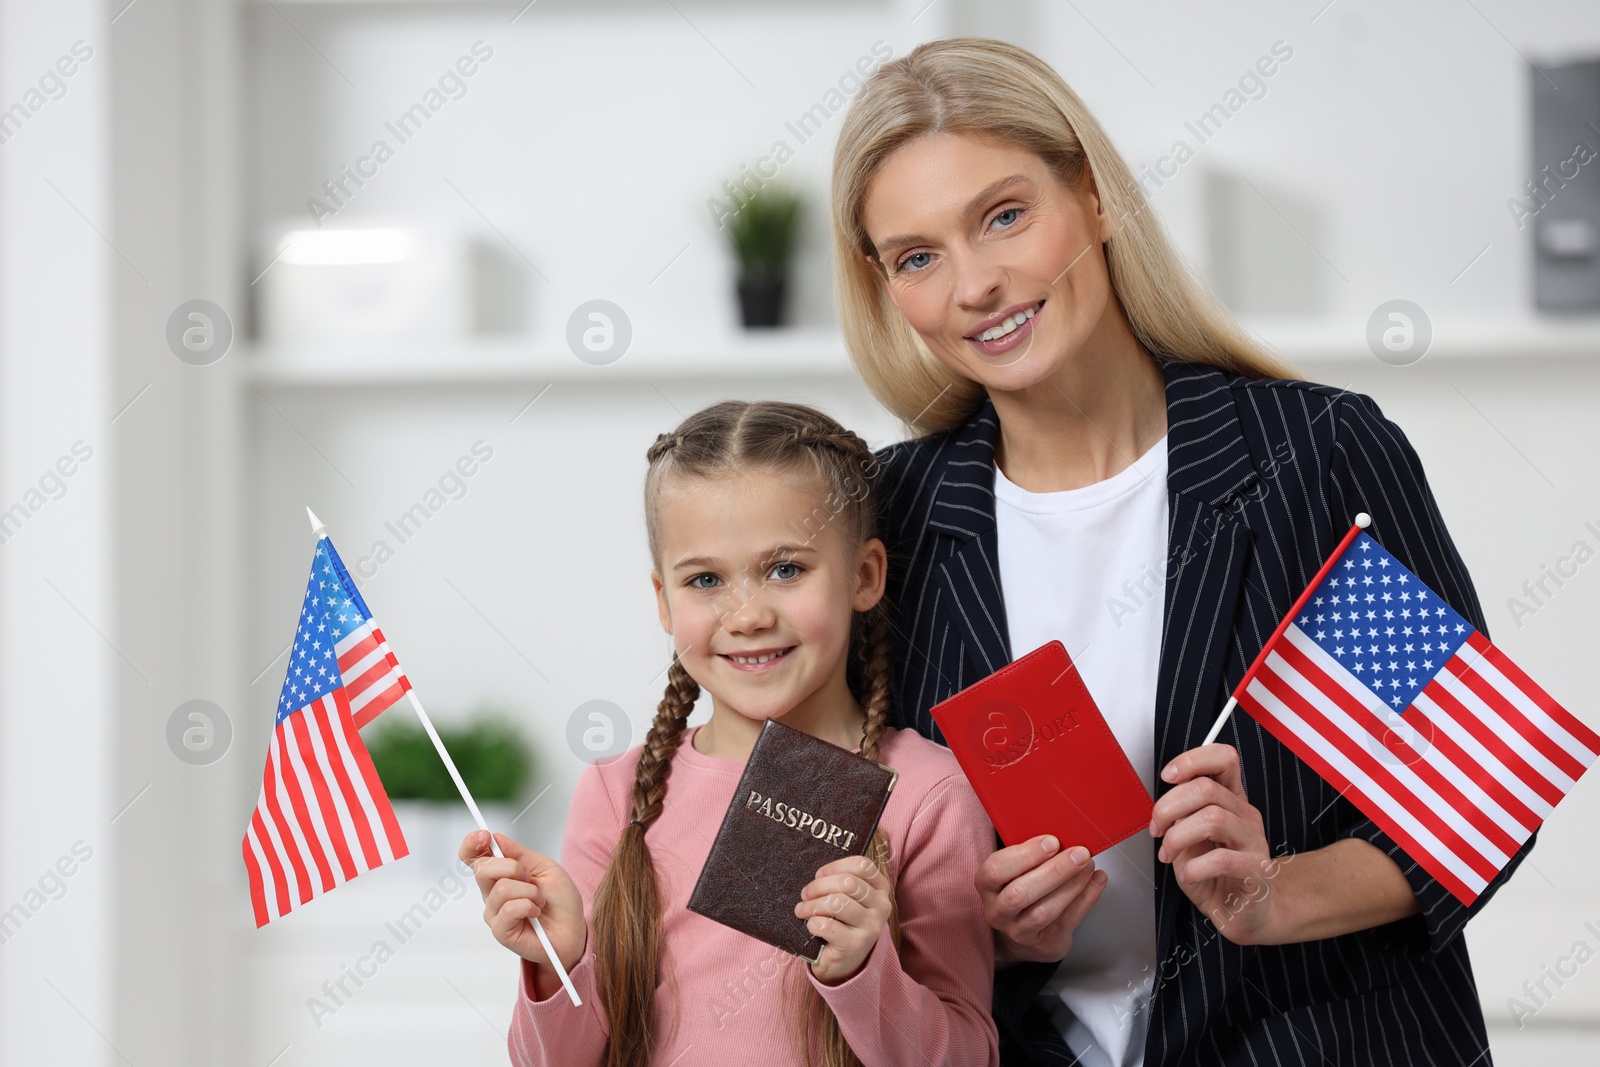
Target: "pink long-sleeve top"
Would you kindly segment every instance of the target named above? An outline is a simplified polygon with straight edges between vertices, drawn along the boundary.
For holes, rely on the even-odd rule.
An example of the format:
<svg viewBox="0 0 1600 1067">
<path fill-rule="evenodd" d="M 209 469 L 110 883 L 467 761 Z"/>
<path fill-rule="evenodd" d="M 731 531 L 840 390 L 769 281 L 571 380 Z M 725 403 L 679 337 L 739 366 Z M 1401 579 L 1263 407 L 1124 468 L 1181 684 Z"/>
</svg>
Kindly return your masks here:
<svg viewBox="0 0 1600 1067">
<path fill-rule="evenodd" d="M 886 925 L 859 971 L 832 987 L 817 981 L 806 962 L 685 908 L 736 787 L 744 764 L 697 753 L 691 726 L 674 756 L 663 811 L 645 830 L 665 902 L 663 925 L 666 958 L 655 1001 L 662 1030 L 651 1065 L 715 1064 L 802 1067 L 789 1034 L 795 1024 L 797 981 L 780 988 L 789 965 L 799 967 L 837 1017 L 843 1035 L 866 1067 L 992 1067 L 999 1063 L 996 1029 L 989 1011 L 993 978 L 993 942 L 974 883 L 975 870 L 994 848 L 994 833 L 986 814 L 949 751 L 914 732 L 888 729 L 880 741 L 879 760 L 900 772 L 880 822 L 891 846 L 902 943 L 897 952 Z M 608 1028 L 596 985 L 593 928 L 583 956 L 570 973 L 584 1003 L 575 1008 L 562 990 L 542 1001 L 535 999 L 536 964 L 524 961 L 508 1042 L 512 1061 L 521 1067 L 588 1067 L 602 1063 Z M 604 766 L 592 764 L 584 770 L 570 809 L 561 860 L 583 895 L 586 915 L 630 811 L 630 798 L 640 746 Z"/>
</svg>

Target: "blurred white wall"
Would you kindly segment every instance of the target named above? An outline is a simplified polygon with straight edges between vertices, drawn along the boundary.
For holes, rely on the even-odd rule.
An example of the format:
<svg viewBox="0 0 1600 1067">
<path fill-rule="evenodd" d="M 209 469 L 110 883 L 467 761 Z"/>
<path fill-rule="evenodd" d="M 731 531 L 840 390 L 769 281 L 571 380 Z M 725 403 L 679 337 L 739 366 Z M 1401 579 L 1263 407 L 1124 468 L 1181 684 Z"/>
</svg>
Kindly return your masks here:
<svg viewBox="0 0 1600 1067">
<path fill-rule="evenodd" d="M 639 500 L 645 446 L 685 414 L 724 396 L 797 398 L 822 405 L 877 444 L 900 433 L 851 374 L 833 334 L 823 195 L 837 115 L 804 142 L 789 127 L 881 41 L 898 56 L 926 38 L 975 31 L 1031 46 L 1066 75 L 1135 167 L 1155 161 L 1277 41 L 1294 53 L 1155 196 L 1156 207 L 1200 269 L 1233 271 L 1240 296 L 1271 311 L 1260 278 L 1293 270 L 1309 312 L 1251 319 L 1312 377 L 1371 393 L 1411 436 L 1474 577 L 1496 641 L 1581 716 L 1600 677 L 1589 654 L 1600 584 L 1585 568 L 1520 627 L 1507 602 L 1600 520 L 1591 428 L 1600 402 L 1599 327 L 1535 320 L 1527 248 L 1504 204 L 1529 177 L 1525 59 L 1600 51 L 1600 14 L 1591 4 L 1494 2 L 1414 11 L 1354 0 L 1300 4 L 1055 3 L 645 3 L 151 0 L 41 6 L 0 0 L 0 108 L 12 104 L 79 38 L 96 53 L 0 150 L 0 508 L 15 502 L 80 437 L 96 450 L 62 495 L 0 545 L 0 908 L 10 907 L 81 837 L 95 854 L 0 952 L 0 1063 L 319 1064 L 381 1055 L 392 1064 L 500 1057 L 515 968 L 482 929 L 472 894 L 457 898 L 332 1017 L 314 1018 L 307 1004 L 449 870 L 447 854 L 417 854 L 257 932 L 250 922 L 237 843 L 255 796 L 290 628 L 312 546 L 301 508 L 313 505 L 352 564 L 382 539 L 395 551 L 363 588 L 424 701 L 443 722 L 493 700 L 525 722 L 541 763 L 516 834 L 553 852 L 581 763 L 567 744 L 568 719 L 588 699 L 615 701 L 643 737 L 670 647 L 653 614 Z M 526 334 L 485 340 L 287 345 L 250 335 L 260 286 L 282 225 L 314 225 L 306 205 L 479 40 L 494 54 L 327 222 L 463 228 L 518 270 Z M 1500 1063 L 1572 1062 L 1600 1026 L 1600 977 L 1580 969 L 1520 1031 L 1506 1004 L 1600 923 L 1600 868 L 1585 845 L 1600 793 L 1586 780 L 1544 829 L 1532 861 L 1468 932 Z M 782 139 L 795 153 L 779 172 L 812 195 L 790 340 L 742 336 L 731 297 L 732 267 L 705 201 Z M 1368 313 L 1397 296 L 1417 301 L 1434 320 L 1435 348 L 1409 368 L 1380 364 L 1363 341 Z M 234 351 L 210 367 L 181 364 L 163 337 L 172 310 L 197 297 L 220 303 L 238 327 Z M 609 367 L 581 366 L 565 349 L 568 314 L 595 297 L 617 302 L 634 326 L 630 352 Z M 190 699 L 215 700 L 233 725 L 232 747 L 207 767 L 180 763 L 165 738 L 171 712 Z M 478 441 L 494 456 L 405 544 L 386 529 Z M 1250 241 L 1221 248 L 1210 222 L 1216 180 L 1244 176 L 1262 201 L 1241 200 Z"/>
<path fill-rule="evenodd" d="M 118 655 L 112 514 L 117 465 L 112 348 L 114 276 L 120 265 L 102 234 L 111 214 L 108 81 L 110 61 L 100 14 L 93 3 L 0 4 L 0 85 L 8 108 L 64 55 L 74 73 L 37 113 L 0 117 L 9 136 L 0 153 L 0 501 L 0 836 L 0 1063 L 98 1062 L 107 1052 L 97 1029 L 112 1029 L 118 1001 L 113 966 L 113 903 L 125 829 L 139 809 L 117 816 L 134 794 L 124 791 L 115 766 L 113 733 L 120 686 L 142 683 L 137 666 Z M 80 64 L 70 52 L 77 40 L 88 44 L 89 58 Z"/>
</svg>

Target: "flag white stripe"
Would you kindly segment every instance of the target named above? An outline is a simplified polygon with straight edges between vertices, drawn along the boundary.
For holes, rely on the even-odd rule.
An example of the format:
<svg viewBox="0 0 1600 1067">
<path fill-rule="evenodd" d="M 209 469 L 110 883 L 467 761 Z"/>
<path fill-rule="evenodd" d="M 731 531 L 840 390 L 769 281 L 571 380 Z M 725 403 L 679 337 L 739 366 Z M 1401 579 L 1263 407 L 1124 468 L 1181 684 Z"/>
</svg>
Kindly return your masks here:
<svg viewBox="0 0 1600 1067">
<path fill-rule="evenodd" d="M 1272 670 L 1292 687 L 1355 745 L 1368 752 L 1376 768 L 1381 767 L 1400 786 L 1408 790 L 1418 802 L 1441 817 L 1457 808 L 1443 797 L 1406 762 L 1389 763 L 1371 751 L 1370 745 L 1381 744 L 1309 678 L 1305 677 L 1275 650 L 1268 659 Z M 1315 668 L 1323 673 L 1329 683 L 1357 698 L 1383 729 L 1387 729 L 1386 712 L 1374 713 L 1373 705 L 1382 706 L 1364 685 L 1296 626 L 1292 624 L 1283 635 L 1287 641 L 1310 659 Z M 1462 840 L 1498 870 L 1510 860 L 1510 854 L 1491 842 L 1465 815 L 1449 821 Z"/>
<path fill-rule="evenodd" d="M 282 913 L 278 912 L 277 884 L 272 873 L 272 868 L 267 859 L 265 847 L 257 835 L 253 819 L 247 829 L 246 838 L 261 874 L 264 901 L 270 918 L 280 917 Z"/>
<path fill-rule="evenodd" d="M 1435 727 L 1446 734 L 1478 763 L 1489 777 L 1498 782 L 1526 806 L 1537 821 L 1542 822 L 1552 809 L 1551 805 L 1477 739 L 1447 708 L 1433 700 L 1424 689 L 1414 704 L 1427 715 Z M 1526 838 L 1524 833 L 1518 839 Z"/>
<path fill-rule="evenodd" d="M 341 669 L 342 678 L 347 688 L 347 695 L 353 692 L 352 687 L 365 673 L 383 662 L 387 651 L 385 647 L 380 642 L 357 662 L 347 669 Z"/>
<path fill-rule="evenodd" d="M 380 864 L 389 862 L 395 859 L 387 834 L 363 775 L 349 748 L 341 723 L 335 718 L 334 735 L 340 758 L 349 772 L 354 790 L 361 805 L 363 816 L 374 840 L 380 856 Z M 363 871 L 368 869 L 363 858 L 361 864 Z"/>
<path fill-rule="evenodd" d="M 281 723 L 273 732 L 271 743 L 274 771 L 274 791 L 278 806 L 288 826 L 292 840 L 297 847 L 301 861 L 307 872 L 310 895 L 313 899 L 322 892 L 321 883 L 310 848 L 296 814 L 286 782 L 280 740 L 283 729 Z M 287 870 L 293 871 L 293 866 L 285 857 Z"/>
<path fill-rule="evenodd" d="M 372 620 L 368 619 L 351 630 L 342 638 L 336 642 L 335 647 L 336 654 L 342 657 L 352 648 L 358 645 L 367 638 L 374 628 Z"/>
<path fill-rule="evenodd" d="M 405 677 L 397 662 L 388 671 L 365 686 L 358 687 L 357 682 L 364 674 L 389 658 L 392 654 L 386 640 L 379 640 L 375 647 L 349 668 L 341 671 L 341 680 L 345 683 L 347 698 L 353 715 L 361 711 Z M 353 630 L 336 644 L 335 651 L 341 657 L 376 633 L 376 626 L 369 620 Z"/>
<path fill-rule="evenodd" d="M 309 829 L 314 835 L 336 886 L 342 881 L 342 874 L 332 836 L 327 827 L 321 805 L 317 796 L 310 770 L 305 763 L 291 727 L 293 721 L 293 716 L 284 723 L 284 745 L 287 749 L 305 802 L 311 825 Z M 305 859 L 319 888 L 322 883 L 314 855 L 307 855 Z"/>
<path fill-rule="evenodd" d="M 267 805 L 267 791 L 265 782 L 258 804 L 263 826 L 267 829 L 268 842 L 284 873 L 285 885 L 290 901 L 291 908 L 299 901 L 301 893 L 298 877 L 291 862 L 281 833 Z M 277 784 L 274 780 L 272 784 L 272 796 L 277 797 Z M 278 768 L 274 761 L 273 769 L 275 778 Z"/>
<path fill-rule="evenodd" d="M 329 708 L 334 698 L 325 696 L 314 703 L 307 711 L 315 716 L 308 724 L 317 761 L 323 768 L 343 835 L 357 873 L 361 873 L 366 869 L 360 841 L 352 815 L 333 769 L 332 758 L 326 747 L 322 732 L 322 722 L 327 721 L 333 729 L 337 730 L 337 708 Z"/>
<path fill-rule="evenodd" d="M 1564 794 L 1576 783 L 1558 768 L 1510 723 L 1506 722 L 1503 716 L 1487 704 L 1458 677 L 1448 670 L 1442 670 L 1435 679 L 1443 689 L 1460 702 L 1467 712 L 1483 723 L 1511 749 L 1547 780 Z"/>
<path fill-rule="evenodd" d="M 1470 671 L 1474 672 L 1526 717 L 1532 725 L 1547 735 L 1560 747 L 1586 768 L 1600 755 L 1590 750 L 1527 695 L 1525 691 L 1504 675 L 1494 663 L 1467 645 L 1459 653 Z"/>
<path fill-rule="evenodd" d="M 396 667 L 376 680 L 373 684 L 360 691 L 358 695 L 352 695 L 349 702 L 353 713 L 360 710 L 372 701 L 383 695 L 386 691 L 402 677 L 402 672 Z"/>
<path fill-rule="evenodd" d="M 1432 832 L 1380 786 L 1359 766 L 1350 760 L 1316 730 L 1312 728 L 1264 686 L 1258 676 L 1246 690 L 1255 700 L 1327 763 L 1405 830 L 1413 840 L 1441 865 L 1447 868 L 1474 893 L 1481 892 L 1487 881 L 1438 840 Z M 1282 659 L 1274 653 L 1273 658 Z"/>
</svg>

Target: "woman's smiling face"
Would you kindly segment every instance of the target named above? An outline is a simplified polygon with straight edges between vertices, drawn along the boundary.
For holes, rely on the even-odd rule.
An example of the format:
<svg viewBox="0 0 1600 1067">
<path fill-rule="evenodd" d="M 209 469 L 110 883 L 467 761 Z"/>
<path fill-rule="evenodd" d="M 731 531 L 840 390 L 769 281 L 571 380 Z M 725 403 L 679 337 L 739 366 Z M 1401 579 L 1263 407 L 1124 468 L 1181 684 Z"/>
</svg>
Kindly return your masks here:
<svg viewBox="0 0 1600 1067">
<path fill-rule="evenodd" d="M 854 612 L 872 607 L 883 593 L 883 543 L 874 538 L 853 552 L 838 521 L 821 509 L 822 494 L 803 476 L 757 470 L 718 478 L 680 477 L 664 481 L 656 501 L 661 571 L 652 574 L 662 627 L 673 635 L 676 651 L 688 673 L 721 705 L 757 721 L 782 716 L 809 702 L 835 702 L 848 694 L 845 671 Z"/>
<path fill-rule="evenodd" d="M 1080 193 L 1058 181 L 1040 157 L 1023 148 L 971 134 L 937 133 L 904 144 L 887 158 L 868 185 L 863 206 L 864 225 L 877 251 L 890 298 L 940 361 L 958 375 L 1002 391 L 1020 389 L 1050 378 L 1099 328 L 1113 296 L 1102 247 L 1111 230 L 1087 175 Z"/>
</svg>

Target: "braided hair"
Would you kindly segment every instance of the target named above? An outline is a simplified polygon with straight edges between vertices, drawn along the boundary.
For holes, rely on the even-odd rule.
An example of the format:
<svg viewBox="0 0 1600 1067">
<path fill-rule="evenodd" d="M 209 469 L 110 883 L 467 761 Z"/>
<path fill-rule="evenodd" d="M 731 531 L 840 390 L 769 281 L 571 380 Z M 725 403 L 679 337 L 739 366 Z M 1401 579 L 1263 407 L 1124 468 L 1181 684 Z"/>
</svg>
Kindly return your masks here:
<svg viewBox="0 0 1600 1067">
<path fill-rule="evenodd" d="M 661 890 L 645 833 L 663 809 L 671 764 L 700 691 L 698 685 L 674 655 L 665 692 L 640 753 L 631 794 L 631 814 L 593 901 L 597 986 L 609 1025 L 605 1067 L 645 1067 L 661 1034 L 654 1001 L 664 971 Z M 804 405 L 773 401 L 722 401 L 691 415 L 672 432 L 659 435 L 646 452 L 645 507 L 651 561 L 659 567 L 658 497 L 666 480 L 755 470 L 811 473 L 825 498 L 825 521 L 836 521 L 847 543 L 858 546 L 877 534 L 876 457 L 864 440 L 821 412 Z M 889 719 L 891 635 L 887 603 L 882 599 L 869 610 L 855 612 L 846 679 L 865 712 L 861 748 L 863 757 L 875 760 Z M 833 1014 L 808 981 L 797 992 L 793 1036 L 802 1061 L 827 1067 L 860 1067 Z M 866 852 L 893 884 L 892 854 L 881 827 L 875 832 Z M 900 944 L 898 912 L 891 902 L 889 926 L 893 944 Z"/>
</svg>

